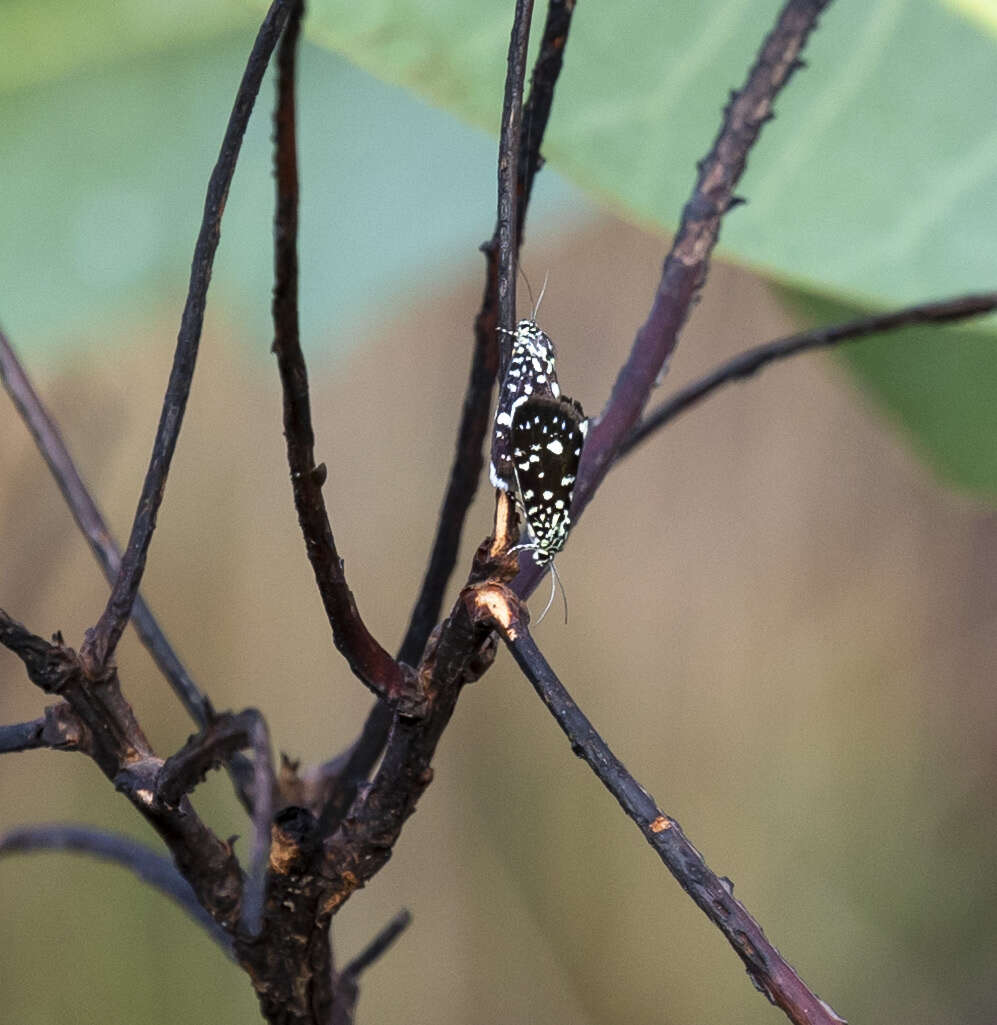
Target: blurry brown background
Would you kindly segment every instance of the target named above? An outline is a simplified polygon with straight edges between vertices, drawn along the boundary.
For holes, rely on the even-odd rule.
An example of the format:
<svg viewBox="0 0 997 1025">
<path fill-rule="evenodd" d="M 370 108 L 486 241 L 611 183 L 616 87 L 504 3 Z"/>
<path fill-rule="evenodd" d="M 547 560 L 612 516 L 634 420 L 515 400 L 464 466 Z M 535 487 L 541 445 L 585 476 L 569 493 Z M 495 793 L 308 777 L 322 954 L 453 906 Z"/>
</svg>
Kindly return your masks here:
<svg viewBox="0 0 997 1025">
<path fill-rule="evenodd" d="M 853 1021 L 988 1022 L 997 1016 L 994 757 L 997 717 L 992 654 L 997 613 L 997 524 L 992 511 L 939 485 L 830 358 L 806 356 L 771 369 L 686 415 L 612 473 L 558 563 L 571 603 L 567 627 L 555 609 L 536 632 L 546 654 L 605 737 L 762 923 L 770 937 L 834 1008 Z M 393 951 L 365 977 L 358 1020 L 387 1023 L 714 1023 L 778 1021 L 720 936 L 695 909 L 567 744 L 504 652 L 492 672 L 465 692 L 436 760 L 437 774 L 387 867 L 335 920 L 338 955 L 347 959 L 403 904 L 415 923 Z M 143 590 L 195 677 L 220 708 L 261 707 L 278 749 L 313 762 L 352 739 L 369 701 L 333 649 L 297 531 L 282 450 L 276 373 L 266 352 L 247 352 L 234 322 L 207 335 Z M 389 649 L 399 640 L 421 575 L 451 455 L 482 272 L 471 262 L 455 284 L 384 315 L 352 356 L 311 362 L 318 456 L 330 466 L 326 496 L 349 578 L 367 622 Z M 259 1020 L 248 983 L 177 909 L 120 870 L 76 856 L 39 854 L 0 860 L 0 1021 L 16 1025 L 68 1022 L 233 1023 Z M 166 309 L 115 328 L 88 356 L 30 367 L 119 537 L 126 536 L 171 357 L 177 312 Z M 594 412 L 600 408 L 653 290 L 665 243 L 603 216 L 529 251 L 529 267 L 553 268 L 541 321 L 559 344 L 562 386 Z M 0 403 L 0 604 L 40 634 L 60 629 L 74 646 L 101 609 L 106 587 L 15 413 Z M 0 825 L 71 819 L 156 839 L 83 757 L 32 751 L 0 762 Z M 794 329 L 775 297 L 749 276 L 718 264 L 666 378 L 665 392 L 748 344 Z M 123 683 L 158 751 L 169 753 L 192 728 L 131 635 L 119 655 Z M 0 652 L 0 720 L 36 717 L 45 703 L 7 651 Z M 197 792 L 197 805 L 222 835 L 247 832 L 222 775 Z M 469 517 L 460 572 L 489 527 L 491 496 L 484 488 Z"/>
</svg>

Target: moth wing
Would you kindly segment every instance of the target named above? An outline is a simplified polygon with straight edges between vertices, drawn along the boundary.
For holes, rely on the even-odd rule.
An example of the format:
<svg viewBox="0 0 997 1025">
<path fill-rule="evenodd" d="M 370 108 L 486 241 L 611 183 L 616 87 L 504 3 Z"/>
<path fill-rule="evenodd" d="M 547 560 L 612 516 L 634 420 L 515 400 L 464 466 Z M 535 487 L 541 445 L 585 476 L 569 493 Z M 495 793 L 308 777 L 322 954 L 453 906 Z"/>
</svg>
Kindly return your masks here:
<svg viewBox="0 0 997 1025">
<path fill-rule="evenodd" d="M 528 531 L 537 547 L 538 561 L 547 561 L 563 547 L 570 525 L 570 510 L 580 457 L 588 425 L 580 406 L 570 399 L 533 396 L 517 407 L 512 421 L 511 442 L 513 465 L 519 498 L 522 505 Z"/>
</svg>

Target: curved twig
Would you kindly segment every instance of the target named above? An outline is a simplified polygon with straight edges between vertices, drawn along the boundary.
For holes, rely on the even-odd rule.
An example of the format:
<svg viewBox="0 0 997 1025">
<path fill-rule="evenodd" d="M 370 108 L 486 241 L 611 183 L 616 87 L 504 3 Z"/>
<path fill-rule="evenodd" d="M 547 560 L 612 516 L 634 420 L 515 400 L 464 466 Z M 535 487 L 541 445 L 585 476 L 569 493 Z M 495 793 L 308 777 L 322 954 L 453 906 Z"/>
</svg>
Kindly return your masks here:
<svg viewBox="0 0 997 1025">
<path fill-rule="evenodd" d="M 519 601 L 509 590 L 493 585 L 472 593 L 469 602 L 473 616 L 496 627 L 518 664 L 571 743 L 572 750 L 586 762 L 640 830 L 675 879 L 723 934 L 744 963 L 755 985 L 797 1025 L 846 1025 L 843 1019 L 813 993 L 765 936 L 761 927 L 734 896 L 731 884 L 712 873 L 698 850 L 687 839 L 677 821 L 661 812 L 648 792 L 628 772 L 571 697 L 534 642 L 521 615 Z"/>
<path fill-rule="evenodd" d="M 169 860 L 128 837 L 87 827 L 64 824 L 43 824 L 17 828 L 0 835 L 0 856 L 22 852 L 45 851 L 69 851 L 89 854 L 129 869 L 140 879 L 168 897 L 205 929 L 230 958 L 234 956 L 230 938 L 201 906 L 191 886 L 179 873 Z"/>
<path fill-rule="evenodd" d="M 207 190 L 204 213 L 195 247 L 187 299 L 182 317 L 175 353 L 152 454 L 127 546 L 107 604 L 96 626 L 89 631 L 80 655 L 88 674 L 95 679 L 103 675 L 131 614 L 136 599 L 187 402 L 196 362 L 212 266 L 220 235 L 220 223 L 242 141 L 266 67 L 287 18 L 287 0 L 274 0 L 259 30 L 246 67 Z"/>
<path fill-rule="evenodd" d="M 273 302 L 274 339 L 272 349 L 277 359 L 283 394 L 283 424 L 295 506 L 315 580 L 339 651 L 343 654 L 355 675 L 379 697 L 392 701 L 418 702 L 413 680 L 369 632 L 361 617 L 345 577 L 321 490 L 326 478 L 326 466 L 315 464 L 307 369 L 299 338 L 297 282 L 298 183 L 295 120 L 295 59 L 301 12 L 297 10 L 283 38 L 278 59 L 278 97 L 275 118 L 275 166 L 276 190 L 275 239 L 275 280 Z"/>
<path fill-rule="evenodd" d="M 618 458 L 624 456 L 653 433 L 673 420 L 684 411 L 726 384 L 749 377 L 770 363 L 800 353 L 863 339 L 875 334 L 883 333 L 918 324 L 954 322 L 997 310 L 997 291 L 919 304 L 880 314 L 863 317 L 841 324 L 816 328 L 762 344 L 744 351 L 673 394 L 640 422 L 619 448 Z"/>
</svg>

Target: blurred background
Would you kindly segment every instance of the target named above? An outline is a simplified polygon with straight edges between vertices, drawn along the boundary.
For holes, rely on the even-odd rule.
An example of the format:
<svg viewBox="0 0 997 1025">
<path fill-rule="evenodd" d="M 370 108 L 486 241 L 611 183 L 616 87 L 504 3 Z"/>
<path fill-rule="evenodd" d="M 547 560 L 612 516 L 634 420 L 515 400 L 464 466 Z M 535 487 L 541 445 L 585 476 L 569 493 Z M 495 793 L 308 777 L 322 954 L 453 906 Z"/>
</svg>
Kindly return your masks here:
<svg viewBox="0 0 997 1025">
<path fill-rule="evenodd" d="M 990 504 L 942 484 L 837 360 L 805 356 L 716 396 L 631 455 L 610 477 L 558 561 L 571 607 L 567 626 L 554 609 L 536 633 L 551 662 L 623 761 L 685 830 L 808 982 L 850 1020 L 965 1023 L 995 1020 L 997 937 L 994 632 L 997 621 L 997 519 Z M 763 1023 L 781 1019 L 752 988 L 728 945 L 684 895 L 569 746 L 504 652 L 492 672 L 465 692 L 436 759 L 436 776 L 385 869 L 334 920 L 337 956 L 347 960 L 403 905 L 415 920 L 393 951 L 363 978 L 359 1022 Z M 184 3 L 149 34 L 149 5 L 123 5 L 144 29 L 93 40 L 64 4 L 2 5 L 2 17 L 38 44 L 17 49 L 17 72 L 1 82 L 0 320 L 43 394 L 119 539 L 127 536 L 168 373 L 205 186 L 256 21 L 244 7 L 208 4 L 193 30 Z M 389 649 L 401 638 L 424 565 L 450 461 L 483 276 L 477 245 L 492 233 L 495 141 L 308 43 L 301 58 L 302 319 L 312 377 L 318 457 L 330 467 L 326 498 L 350 582 L 367 623 Z M 370 703 L 333 648 L 296 526 L 287 478 L 270 336 L 270 87 L 265 85 L 227 208 L 197 375 L 143 590 L 192 673 L 219 708 L 260 707 L 278 750 L 312 763 L 350 743 Z M 260 1020 L 248 981 L 181 912 L 123 871 L 77 855 L 38 854 L 0 859 L 0 1023 L 234 1023 Z M 522 262 L 535 287 L 550 273 L 541 322 L 559 344 L 561 385 L 594 412 L 602 406 L 655 286 L 668 239 L 615 217 L 548 169 L 541 175 Z M 23 427 L 7 402 L 0 403 L 0 606 L 41 635 L 60 629 L 75 647 L 101 610 L 107 588 Z M 69 819 L 159 842 L 85 758 L 45 751 L 6 756 L 0 764 L 0 827 Z M 666 392 L 745 346 L 796 329 L 801 322 L 765 280 L 718 262 L 665 381 Z M 193 729 L 130 632 L 118 654 L 123 684 L 158 752 L 175 750 Z M 34 718 L 46 704 L 9 652 L 0 651 L 0 722 Z M 222 774 L 197 790 L 195 805 L 222 836 L 249 833 Z M 489 529 L 492 500 L 486 487 L 469 515 L 461 568 Z"/>
</svg>

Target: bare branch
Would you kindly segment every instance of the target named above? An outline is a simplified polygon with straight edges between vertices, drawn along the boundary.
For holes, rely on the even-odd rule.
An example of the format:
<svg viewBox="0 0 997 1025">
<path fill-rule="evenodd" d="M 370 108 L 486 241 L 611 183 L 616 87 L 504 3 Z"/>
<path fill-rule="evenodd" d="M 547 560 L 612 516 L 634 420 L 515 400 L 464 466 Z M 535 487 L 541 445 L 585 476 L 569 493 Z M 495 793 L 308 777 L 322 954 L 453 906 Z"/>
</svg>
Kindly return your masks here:
<svg viewBox="0 0 997 1025">
<path fill-rule="evenodd" d="M 275 121 L 276 214 L 275 219 L 275 281 L 273 303 L 274 339 L 272 350 L 277 358 L 283 394 L 283 421 L 294 500 L 308 555 L 336 645 L 357 677 L 377 695 L 393 702 L 419 703 L 412 679 L 366 629 L 343 571 L 343 564 L 335 544 L 322 492 L 327 468 L 314 462 L 314 436 L 311 420 L 307 370 L 299 339 L 297 280 L 298 181 L 295 130 L 295 58 L 300 12 L 289 23 L 278 57 L 278 97 Z"/>
<path fill-rule="evenodd" d="M 688 841 L 677 821 L 661 811 L 647 791 L 632 777 L 573 700 L 536 645 L 522 616 L 518 598 L 508 589 L 488 585 L 469 596 L 472 615 L 497 627 L 516 661 L 570 741 L 573 752 L 585 760 L 641 832 L 679 884 L 723 934 L 744 963 L 755 986 L 799 1025 L 844 1025 L 844 1020 L 814 994 L 766 938 L 762 929 L 733 894 L 730 882 L 719 878 L 709 869 L 699 851 Z"/>
<path fill-rule="evenodd" d="M 92 747 L 89 734 L 68 703 L 63 702 L 46 708 L 44 717 L 28 722 L 0 727 L 0 753 L 9 753 L 38 748 L 44 748 L 91 753 Z"/>
<path fill-rule="evenodd" d="M 841 324 L 817 328 L 765 343 L 746 350 L 675 393 L 640 422 L 620 447 L 619 458 L 628 453 L 654 432 L 673 420 L 687 409 L 726 384 L 749 377 L 770 363 L 800 353 L 867 338 L 872 335 L 919 324 L 953 322 L 997 310 L 997 291 L 914 305 L 885 313 L 863 317 Z"/>
<path fill-rule="evenodd" d="M 43 736 L 45 724 L 45 717 L 33 721 L 8 725 L 0 725 L 0 753 L 8 753 L 19 752 L 49 746 Z"/>
<path fill-rule="evenodd" d="M 211 270 L 220 235 L 220 224 L 244 133 L 269 59 L 287 18 L 287 0 L 274 0 L 261 26 L 248 61 L 207 190 L 204 213 L 194 253 L 188 293 L 180 327 L 174 359 L 149 466 L 140 497 L 129 541 L 108 602 L 96 626 L 89 632 L 81 652 L 82 661 L 92 679 L 101 676 L 112 657 L 131 612 L 138 590 L 189 394 L 197 356 Z"/>
<path fill-rule="evenodd" d="M 42 402 L 5 335 L 0 330 L 0 377 L 14 404 L 33 437 L 72 514 L 109 582 L 113 584 L 120 567 L 120 553 L 93 498 L 82 479 L 55 423 Z M 141 595 L 137 595 L 132 608 L 132 621 L 143 644 L 193 720 L 202 726 L 207 724 L 210 702 L 185 669 Z M 238 796 L 248 810 L 247 790 L 252 770 L 247 760 L 236 754 L 229 767 Z"/>
<path fill-rule="evenodd" d="M 740 92 L 733 93 L 725 110 L 723 124 L 709 154 L 700 162 L 697 182 L 664 265 L 662 276 L 648 318 L 637 334 L 628 358 L 618 375 L 609 402 L 590 432 L 583 452 L 571 515 L 574 522 L 608 471 L 622 443 L 634 427 L 662 369 L 677 343 L 678 335 L 705 280 L 711 251 L 717 240 L 723 215 L 737 203 L 734 191 L 743 173 L 749 152 L 772 113 L 775 98 L 800 64 L 799 55 L 819 16 L 831 0 L 787 0 Z"/>
<path fill-rule="evenodd" d="M 522 126 L 518 157 L 518 171 L 517 238 L 521 247 L 524 226 L 535 177 L 544 164 L 540 151 L 553 103 L 555 87 L 560 74 L 576 0 L 549 0 L 546 19 L 536 60 L 532 71 L 530 91 L 523 109 Z"/>
<path fill-rule="evenodd" d="M 269 733 L 263 717 L 256 712 L 249 730 L 249 740 L 254 752 L 253 838 L 249 866 L 243 897 L 241 923 L 250 936 L 258 936 L 261 930 L 271 842 L 271 829 L 274 813 L 274 797 L 276 782 L 271 754 Z"/>
<path fill-rule="evenodd" d="M 516 261 L 518 252 L 517 183 L 518 159 L 521 143 L 522 109 L 526 62 L 533 5 L 532 0 L 516 0 L 514 19 L 509 44 L 500 137 L 498 167 L 498 202 L 497 225 L 498 247 L 498 315 L 500 328 L 511 330 L 516 322 Z M 500 379 L 508 358 L 506 344 L 500 347 L 499 375 Z"/>
<path fill-rule="evenodd" d="M 250 935 L 259 935 L 269 853 L 276 781 L 271 757 L 269 735 L 265 722 L 257 709 L 248 709 L 238 714 L 227 713 L 216 716 L 202 732 L 189 738 L 183 748 L 164 762 L 156 780 L 155 792 L 157 801 L 174 807 L 202 781 L 208 772 L 229 760 L 235 750 L 252 747 L 254 752 L 254 783 L 252 793 L 253 835 L 249 867 L 242 904 L 241 923 Z"/>
<path fill-rule="evenodd" d="M 163 893 L 202 926 L 229 957 L 233 957 L 231 940 L 200 905 L 194 891 L 169 860 L 128 837 L 85 827 L 66 824 L 45 824 L 28 826 L 10 830 L 0 836 L 0 855 L 48 850 L 86 853 L 128 868 L 141 880 Z"/>
</svg>

